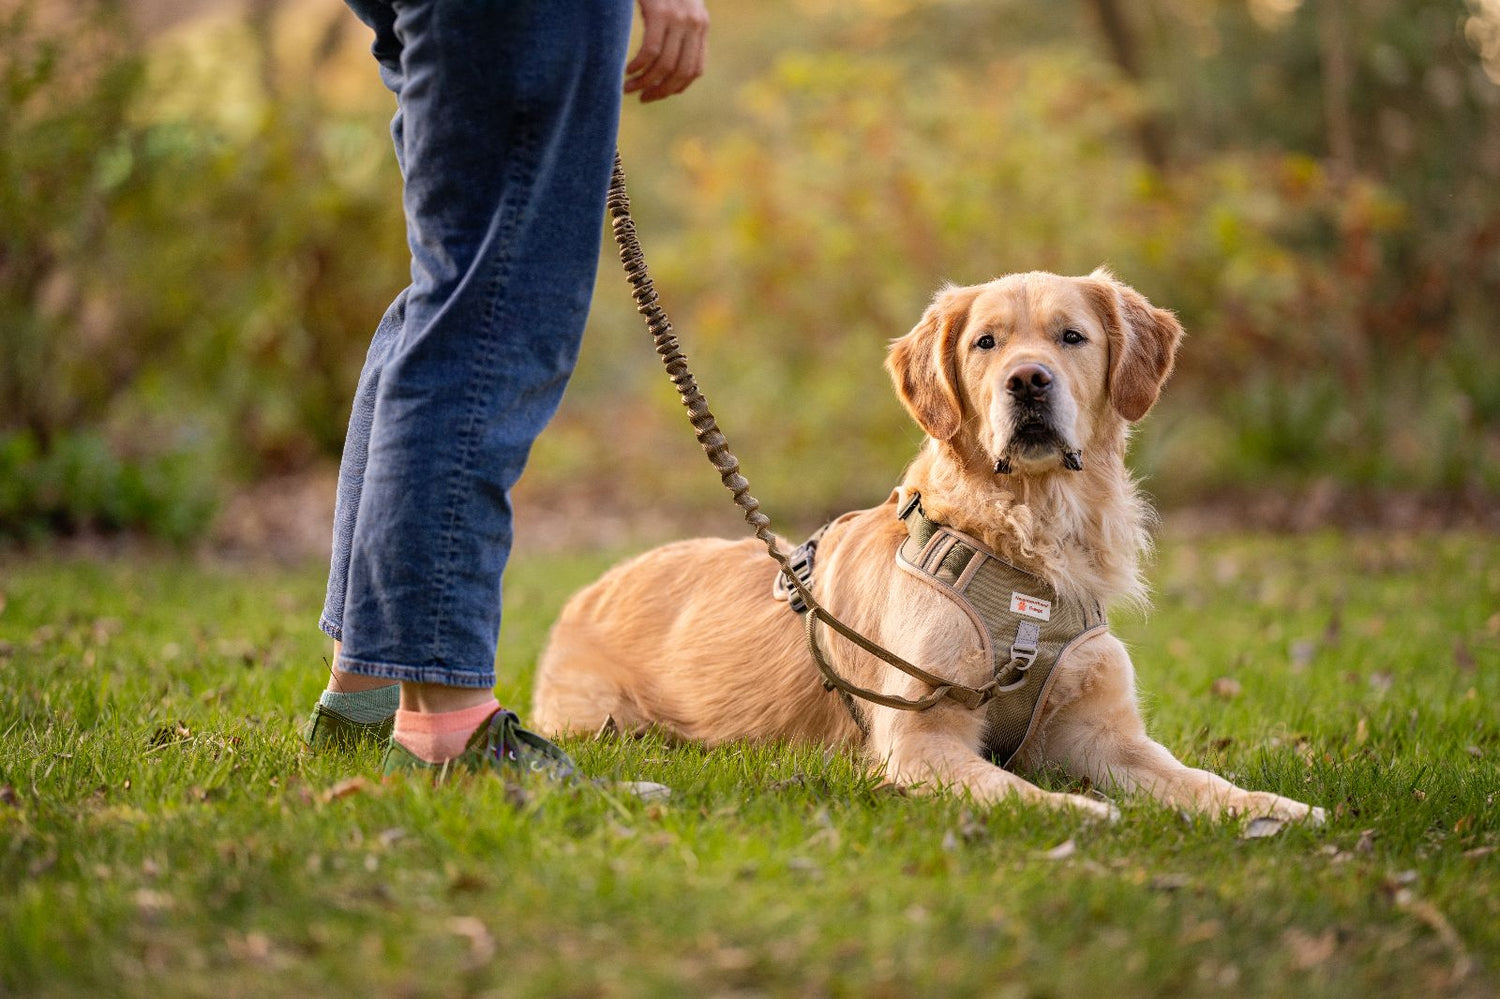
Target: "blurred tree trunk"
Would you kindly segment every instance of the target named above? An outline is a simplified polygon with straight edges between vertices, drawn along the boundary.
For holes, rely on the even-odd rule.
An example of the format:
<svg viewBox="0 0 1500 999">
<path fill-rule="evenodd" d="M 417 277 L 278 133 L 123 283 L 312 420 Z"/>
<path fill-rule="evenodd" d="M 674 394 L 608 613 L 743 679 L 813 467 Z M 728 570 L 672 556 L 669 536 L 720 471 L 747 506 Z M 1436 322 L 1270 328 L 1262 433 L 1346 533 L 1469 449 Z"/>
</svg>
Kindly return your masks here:
<svg viewBox="0 0 1500 999">
<path fill-rule="evenodd" d="M 1139 88 L 1143 88 L 1146 81 L 1137 38 L 1118 0 L 1089 0 L 1112 60 L 1123 75 Z M 1136 138 L 1144 158 L 1157 171 L 1166 172 L 1169 166 L 1169 145 L 1166 127 L 1155 110 L 1148 107 L 1142 109 L 1135 123 Z"/>
<path fill-rule="evenodd" d="M 1337 184 L 1346 185 L 1352 177 L 1356 169 L 1350 94 L 1351 76 L 1349 54 L 1348 21 L 1345 8 L 1346 0 L 1321 0 L 1317 7 L 1320 59 L 1322 64 L 1324 114 L 1328 132 L 1328 152 L 1332 177 Z"/>
</svg>

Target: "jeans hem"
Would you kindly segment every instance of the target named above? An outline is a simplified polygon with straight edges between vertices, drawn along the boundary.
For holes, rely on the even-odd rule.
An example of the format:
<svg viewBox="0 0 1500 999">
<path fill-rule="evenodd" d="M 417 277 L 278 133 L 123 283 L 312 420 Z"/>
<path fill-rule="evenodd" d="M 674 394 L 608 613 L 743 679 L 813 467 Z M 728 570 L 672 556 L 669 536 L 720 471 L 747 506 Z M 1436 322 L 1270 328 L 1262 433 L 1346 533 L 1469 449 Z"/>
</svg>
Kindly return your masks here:
<svg viewBox="0 0 1500 999">
<path fill-rule="evenodd" d="M 332 621 L 328 616 L 325 615 L 320 617 L 318 624 L 319 629 L 336 641 L 342 642 L 343 638 L 343 630 L 341 625 Z"/>
<path fill-rule="evenodd" d="M 431 684 L 454 687 L 483 689 L 494 687 L 498 679 L 493 671 L 478 671 L 431 665 L 423 666 L 353 659 L 341 654 L 337 664 L 341 671 L 363 676 L 395 680 L 401 682 Z"/>
</svg>

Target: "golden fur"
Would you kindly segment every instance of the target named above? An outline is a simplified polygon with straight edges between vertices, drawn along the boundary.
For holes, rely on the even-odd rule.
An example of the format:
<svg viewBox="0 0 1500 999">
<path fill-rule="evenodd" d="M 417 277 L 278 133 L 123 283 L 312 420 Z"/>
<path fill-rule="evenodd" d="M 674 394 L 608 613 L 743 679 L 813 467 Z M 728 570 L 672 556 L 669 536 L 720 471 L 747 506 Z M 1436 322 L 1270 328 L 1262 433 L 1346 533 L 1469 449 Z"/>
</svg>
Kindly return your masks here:
<svg viewBox="0 0 1500 999">
<path fill-rule="evenodd" d="M 918 491 L 929 517 L 974 536 L 1017 565 L 1046 578 L 1061 595 L 1116 605 L 1146 599 L 1140 564 L 1149 547 L 1150 512 L 1123 463 L 1128 427 L 1149 411 L 1171 370 L 1182 331 L 1175 318 L 1101 270 L 1081 279 L 1034 272 L 941 291 L 913 330 L 893 343 L 887 363 L 899 397 L 929 437 L 887 503 L 837 518 L 819 544 L 814 590 L 830 611 L 907 660 L 974 687 L 987 681 L 992 667 L 977 647 L 971 622 L 951 602 L 896 565 L 893 553 L 907 535 L 894 511 L 898 496 Z M 837 696 L 827 693 L 806 649 L 802 619 L 770 596 L 777 568 L 755 540 L 700 539 L 659 547 L 613 569 L 566 605 L 540 663 L 532 720 L 546 732 L 592 732 L 610 718 L 627 732 L 658 726 L 680 737 L 711 744 L 740 739 L 790 739 L 859 747 L 891 781 L 956 789 L 984 802 L 1010 795 L 1099 815 L 1113 815 L 1113 807 L 1088 797 L 1047 792 L 979 755 L 985 714 L 947 700 L 922 713 L 865 705 L 870 733 L 863 737 Z M 1054 762 L 1106 789 L 1146 791 L 1164 802 L 1205 812 L 1321 819 L 1321 810 L 1272 794 L 1246 791 L 1211 773 L 1185 766 L 1146 734 L 1136 702 L 1133 667 L 1124 646 L 1106 631 L 1080 642 L 1058 663 L 1038 724 L 1017 760 L 1022 770 Z M 911 698 L 930 692 L 924 685 L 831 635 L 822 640 L 833 667 L 856 684 Z M 1081 471 L 1064 467 L 1069 451 L 1081 457 Z"/>
</svg>

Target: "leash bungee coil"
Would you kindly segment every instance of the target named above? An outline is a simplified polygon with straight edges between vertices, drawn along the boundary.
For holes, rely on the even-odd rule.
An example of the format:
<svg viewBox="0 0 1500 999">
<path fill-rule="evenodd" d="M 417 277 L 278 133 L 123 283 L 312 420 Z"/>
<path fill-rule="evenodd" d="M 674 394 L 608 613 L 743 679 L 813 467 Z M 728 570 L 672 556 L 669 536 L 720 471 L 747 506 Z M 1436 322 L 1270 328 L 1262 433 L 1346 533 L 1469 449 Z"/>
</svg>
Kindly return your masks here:
<svg viewBox="0 0 1500 999">
<path fill-rule="evenodd" d="M 782 551 L 758 500 L 749 494 L 749 483 L 694 378 L 651 280 L 632 216 L 621 156 L 617 151 L 607 201 L 612 231 L 638 313 L 644 317 L 656 350 L 687 411 L 695 436 L 751 528 L 808 608 L 806 626 L 809 649 L 828 689 L 891 708 L 914 711 L 929 710 L 946 697 L 974 710 L 996 696 L 996 679 L 976 688 L 938 677 L 894 654 L 842 622 L 821 605 L 790 565 L 788 555 Z M 934 689 L 932 693 L 914 700 L 857 686 L 841 677 L 827 661 L 817 639 L 816 627 L 820 621 L 856 646 Z"/>
</svg>

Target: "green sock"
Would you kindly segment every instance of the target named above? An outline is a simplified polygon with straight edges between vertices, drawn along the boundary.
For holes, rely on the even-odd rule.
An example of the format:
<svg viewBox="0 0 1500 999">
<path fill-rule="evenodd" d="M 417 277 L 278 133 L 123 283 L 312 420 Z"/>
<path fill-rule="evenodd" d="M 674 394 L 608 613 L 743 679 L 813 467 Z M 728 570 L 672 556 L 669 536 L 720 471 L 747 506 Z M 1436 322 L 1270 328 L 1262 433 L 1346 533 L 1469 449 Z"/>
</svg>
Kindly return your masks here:
<svg viewBox="0 0 1500 999">
<path fill-rule="evenodd" d="M 363 724 L 375 724 L 393 717 L 399 705 L 400 684 L 394 683 L 388 686 L 362 691 L 346 693 L 324 689 L 318 703 L 351 721 Z"/>
</svg>

